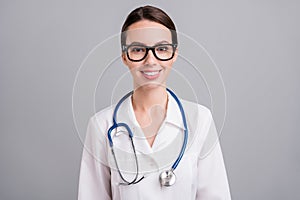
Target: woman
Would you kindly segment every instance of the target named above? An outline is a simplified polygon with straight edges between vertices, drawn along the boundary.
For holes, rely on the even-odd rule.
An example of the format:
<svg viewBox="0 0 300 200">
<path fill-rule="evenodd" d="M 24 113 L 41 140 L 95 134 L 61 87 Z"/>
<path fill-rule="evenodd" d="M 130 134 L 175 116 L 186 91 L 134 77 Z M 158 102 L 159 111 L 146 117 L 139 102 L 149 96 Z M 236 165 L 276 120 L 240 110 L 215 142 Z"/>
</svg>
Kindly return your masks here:
<svg viewBox="0 0 300 200">
<path fill-rule="evenodd" d="M 152 6 L 145 6 L 133 10 L 128 16 L 122 28 L 121 42 L 122 48 L 122 61 L 129 69 L 133 78 L 134 91 L 126 96 L 116 105 L 107 108 L 95 114 L 89 121 L 81 165 L 79 187 L 79 199 L 89 200 L 98 199 L 205 199 L 231 199 L 226 172 L 220 146 L 218 140 L 207 156 L 202 157 L 207 138 L 211 135 L 217 135 L 213 119 L 209 110 L 205 107 L 195 103 L 178 99 L 172 91 L 166 89 L 166 79 L 177 57 L 178 50 L 176 29 L 174 24 L 168 15 L 160 9 Z M 133 134 L 131 141 L 129 135 Z"/>
</svg>

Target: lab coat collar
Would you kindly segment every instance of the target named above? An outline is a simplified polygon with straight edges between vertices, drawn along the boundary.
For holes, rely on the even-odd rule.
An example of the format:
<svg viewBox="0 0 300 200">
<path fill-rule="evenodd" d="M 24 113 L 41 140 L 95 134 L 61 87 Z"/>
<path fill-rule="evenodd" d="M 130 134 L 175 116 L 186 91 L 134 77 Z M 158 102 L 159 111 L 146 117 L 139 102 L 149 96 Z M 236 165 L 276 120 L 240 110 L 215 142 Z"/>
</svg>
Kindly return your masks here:
<svg viewBox="0 0 300 200">
<path fill-rule="evenodd" d="M 168 98 L 167 111 L 166 115 L 165 122 L 168 123 L 172 124 L 182 129 L 184 129 L 184 126 L 182 117 L 179 106 L 178 105 L 176 101 L 168 91 Z M 179 99 L 180 101 L 182 100 L 180 99 Z"/>
</svg>

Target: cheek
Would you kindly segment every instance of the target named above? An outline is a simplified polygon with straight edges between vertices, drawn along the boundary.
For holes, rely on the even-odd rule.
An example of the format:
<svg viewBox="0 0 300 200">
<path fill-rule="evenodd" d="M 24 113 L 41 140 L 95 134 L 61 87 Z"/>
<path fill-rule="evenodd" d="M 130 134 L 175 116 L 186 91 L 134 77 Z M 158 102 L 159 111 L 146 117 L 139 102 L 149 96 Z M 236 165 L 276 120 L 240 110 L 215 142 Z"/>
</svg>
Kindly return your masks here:
<svg viewBox="0 0 300 200">
<path fill-rule="evenodd" d="M 132 75 L 133 76 L 138 76 L 139 75 L 139 71 L 141 64 L 133 62 L 129 63 L 128 63 L 127 67 L 128 69 Z"/>
<path fill-rule="evenodd" d="M 128 62 L 128 65 L 127 66 L 129 70 L 133 71 L 137 69 L 140 65 L 139 65 L 136 63 L 132 62 Z"/>
<path fill-rule="evenodd" d="M 165 67 L 167 71 L 168 70 L 171 70 L 173 63 L 172 61 L 169 61 L 161 63 L 161 66 Z"/>
</svg>

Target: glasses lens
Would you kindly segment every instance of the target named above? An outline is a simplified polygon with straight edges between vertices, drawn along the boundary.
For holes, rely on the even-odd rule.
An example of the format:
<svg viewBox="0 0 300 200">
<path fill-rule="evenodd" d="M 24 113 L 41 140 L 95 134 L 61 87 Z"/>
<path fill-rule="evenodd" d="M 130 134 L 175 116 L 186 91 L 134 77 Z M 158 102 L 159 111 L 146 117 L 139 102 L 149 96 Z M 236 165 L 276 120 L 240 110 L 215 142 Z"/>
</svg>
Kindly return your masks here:
<svg viewBox="0 0 300 200">
<path fill-rule="evenodd" d="M 173 55 L 174 49 L 172 45 L 170 44 L 161 44 L 163 45 L 156 46 L 155 49 L 155 53 L 158 58 L 163 60 L 168 59 L 170 59 Z"/>
<path fill-rule="evenodd" d="M 143 58 L 145 56 L 146 52 L 146 47 L 142 46 L 134 45 L 130 46 L 129 45 L 128 51 L 128 55 L 130 59 L 135 60 L 139 60 Z"/>
</svg>

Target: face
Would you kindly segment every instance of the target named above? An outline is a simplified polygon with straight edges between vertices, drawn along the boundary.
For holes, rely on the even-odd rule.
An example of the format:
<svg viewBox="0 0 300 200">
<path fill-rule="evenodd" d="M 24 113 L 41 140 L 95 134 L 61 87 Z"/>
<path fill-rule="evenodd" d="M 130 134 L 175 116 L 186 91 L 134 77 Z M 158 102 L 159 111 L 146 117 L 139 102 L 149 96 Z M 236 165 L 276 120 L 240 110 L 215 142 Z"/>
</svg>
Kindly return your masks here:
<svg viewBox="0 0 300 200">
<path fill-rule="evenodd" d="M 170 30 L 164 26 L 158 23 L 146 20 L 142 20 L 133 24 L 129 26 L 126 32 L 126 46 L 130 45 L 134 48 L 128 49 L 131 58 L 135 56 L 133 55 L 144 54 L 142 49 L 134 45 L 149 46 L 156 46 L 155 51 L 157 55 L 161 57 L 163 55 L 169 52 L 173 51 L 172 46 L 168 46 L 164 44 L 172 44 L 172 36 Z M 177 47 L 174 54 L 172 59 L 166 61 L 162 61 L 156 58 L 152 51 L 149 49 L 147 56 L 142 60 L 137 62 L 130 60 L 125 52 L 122 53 L 122 58 L 123 62 L 129 69 L 133 77 L 134 84 L 134 88 L 137 89 L 141 87 L 144 88 L 155 88 L 161 86 L 165 87 L 167 77 L 170 71 L 173 64 L 176 60 L 177 56 Z M 165 50 L 167 46 L 170 50 Z"/>
</svg>

